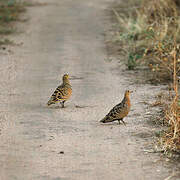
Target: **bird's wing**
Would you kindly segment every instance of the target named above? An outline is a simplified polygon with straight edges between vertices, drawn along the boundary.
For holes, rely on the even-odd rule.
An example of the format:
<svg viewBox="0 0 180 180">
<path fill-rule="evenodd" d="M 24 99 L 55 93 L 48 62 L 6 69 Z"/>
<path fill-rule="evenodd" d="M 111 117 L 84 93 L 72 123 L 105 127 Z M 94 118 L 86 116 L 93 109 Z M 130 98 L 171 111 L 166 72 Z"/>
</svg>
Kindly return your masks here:
<svg viewBox="0 0 180 180">
<path fill-rule="evenodd" d="M 52 95 L 52 98 L 56 100 L 57 101 L 65 100 L 67 95 L 67 90 L 65 86 L 63 85 L 59 85 L 61 86 L 58 86 Z"/>
<path fill-rule="evenodd" d="M 125 110 L 126 107 L 124 102 L 122 102 L 120 103 L 114 107 L 113 106 L 113 110 L 112 108 L 109 113 L 108 112 L 107 117 L 110 117 L 108 118 L 112 120 L 119 119 L 121 118 L 121 114 L 123 114 Z"/>
<path fill-rule="evenodd" d="M 112 122 L 116 120 L 121 119 L 121 115 L 123 112 L 124 103 L 122 101 L 121 103 L 112 108 L 109 112 L 100 122 L 106 123 L 107 122 Z"/>
<path fill-rule="evenodd" d="M 50 99 L 47 104 L 50 105 L 55 103 L 59 101 L 63 101 L 68 99 L 71 95 L 72 91 L 71 85 L 61 84 L 62 85 L 58 86 L 52 95 Z"/>
<path fill-rule="evenodd" d="M 113 120 L 113 119 L 117 119 L 117 117 L 120 112 L 119 113 L 119 109 L 116 105 L 114 108 L 110 110 L 110 111 L 107 115 L 109 118 Z"/>
</svg>

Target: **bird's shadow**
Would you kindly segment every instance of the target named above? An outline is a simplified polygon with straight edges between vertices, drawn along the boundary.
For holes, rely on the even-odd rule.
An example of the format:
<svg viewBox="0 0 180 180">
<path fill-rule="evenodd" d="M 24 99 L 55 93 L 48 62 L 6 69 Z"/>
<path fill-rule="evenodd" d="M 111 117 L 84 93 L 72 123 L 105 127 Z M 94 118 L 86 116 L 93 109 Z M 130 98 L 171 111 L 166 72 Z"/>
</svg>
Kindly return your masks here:
<svg viewBox="0 0 180 180">
<path fill-rule="evenodd" d="M 68 107 L 61 108 L 63 107 L 60 106 L 45 106 L 46 108 L 51 109 L 64 109 Z"/>
<path fill-rule="evenodd" d="M 55 105 L 53 106 L 46 106 L 46 108 L 53 109 L 65 109 L 70 107 L 68 106 L 62 107 L 59 105 Z M 72 106 L 78 109 L 87 108 L 92 108 L 96 106 L 81 105 L 74 105 Z"/>
<path fill-rule="evenodd" d="M 99 122 L 101 126 L 123 126 L 121 125 L 126 126 L 124 124 L 120 122 L 120 124 L 117 122 L 107 123 L 103 123 Z M 126 122 L 126 124 L 127 124 L 127 123 Z"/>
<path fill-rule="evenodd" d="M 77 108 L 92 108 L 96 106 L 83 105 L 74 105 L 76 109 Z"/>
<path fill-rule="evenodd" d="M 85 78 L 82 77 L 72 76 L 68 79 L 73 80 L 80 80 Z"/>
</svg>

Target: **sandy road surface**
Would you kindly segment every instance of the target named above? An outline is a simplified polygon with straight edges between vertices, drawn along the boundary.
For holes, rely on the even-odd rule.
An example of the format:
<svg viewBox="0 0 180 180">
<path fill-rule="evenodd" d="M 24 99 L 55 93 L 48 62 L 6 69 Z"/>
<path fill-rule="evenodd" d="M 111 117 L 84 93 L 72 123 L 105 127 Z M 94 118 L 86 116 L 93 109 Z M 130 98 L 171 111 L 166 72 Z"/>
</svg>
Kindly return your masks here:
<svg viewBox="0 0 180 180">
<path fill-rule="evenodd" d="M 109 0 L 60 0 L 46 0 L 47 5 L 43 6 L 32 7 L 28 9 L 27 16 L 31 19 L 27 22 L 20 25 L 24 32 L 13 37 L 17 43 L 23 42 L 22 46 L 9 47 L 12 52 L 3 55 L 1 51 L 0 93 L 1 101 L 1 110 L 0 115 L 2 127 L 0 139 L 0 180 L 98 180 L 102 179 L 107 180 L 162 180 L 169 176 L 173 171 L 165 162 L 161 160 L 158 154 L 145 153 L 143 150 L 151 146 L 151 127 L 145 123 L 144 115 L 148 110 L 141 102 L 150 98 L 153 93 L 161 87 L 138 85 L 133 83 L 134 74 L 128 74 L 119 68 L 115 62 L 110 63 L 106 61 L 107 57 L 105 48 L 103 35 L 105 28 L 105 8 L 113 1 Z M 136 90 L 132 97 L 132 110 L 129 116 L 126 118 L 127 126 L 119 125 L 115 123 L 105 125 L 101 125 L 98 121 L 107 113 L 112 106 L 120 102 L 123 96 L 124 90 L 128 88 Z M 45 104 L 56 86 L 60 83 L 62 75 L 67 72 L 72 76 L 73 95 L 70 101 L 66 103 L 66 109 L 59 109 L 55 107 L 47 108 Z M 140 137 L 144 132 L 144 138 Z M 65 154 L 60 154 L 61 150 Z"/>
</svg>

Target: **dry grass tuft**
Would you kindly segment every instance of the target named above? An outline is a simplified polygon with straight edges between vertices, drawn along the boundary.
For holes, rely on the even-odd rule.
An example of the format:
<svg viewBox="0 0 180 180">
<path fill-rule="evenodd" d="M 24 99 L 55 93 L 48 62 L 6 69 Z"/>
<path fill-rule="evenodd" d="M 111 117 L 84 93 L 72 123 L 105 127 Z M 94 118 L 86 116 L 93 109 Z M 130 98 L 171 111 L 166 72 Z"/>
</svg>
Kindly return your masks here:
<svg viewBox="0 0 180 180">
<path fill-rule="evenodd" d="M 172 151 L 176 152 L 180 152 L 180 108 L 178 90 L 178 81 L 176 71 L 177 60 L 176 57 L 176 50 L 174 50 L 173 55 L 174 60 L 174 64 L 173 85 L 174 90 L 175 94 L 173 98 L 171 103 L 165 111 L 165 120 L 169 125 L 170 126 L 169 129 L 161 139 L 161 145 L 164 151 L 167 152 Z"/>
<path fill-rule="evenodd" d="M 114 42 L 121 42 L 122 49 L 121 51 L 121 55 L 125 56 L 127 60 L 127 65 L 128 69 L 134 69 L 138 66 L 144 65 L 150 69 L 153 76 L 154 81 L 160 82 L 164 82 L 172 80 L 173 68 L 173 63 L 172 52 L 174 49 L 174 39 L 176 39 L 176 44 L 177 68 L 179 68 L 177 71 L 177 75 L 180 75 L 180 52 L 179 48 L 180 44 L 180 21 L 179 10 L 176 4 L 173 0 L 144 0 L 138 7 L 136 2 L 136 7 L 131 9 L 128 14 L 117 10 L 113 8 L 113 11 L 119 23 L 120 29 L 116 34 L 114 38 Z"/>
<path fill-rule="evenodd" d="M 128 2 L 123 2 L 123 8 L 114 8 L 113 12 L 117 20 L 119 28 L 114 37 L 114 42 L 121 46 L 121 53 L 127 60 L 126 64 L 127 64 L 128 69 L 135 69 L 138 65 L 138 67 L 143 66 L 147 67 L 150 71 L 151 78 L 155 82 L 173 83 L 173 93 L 170 103 L 169 103 L 168 99 L 163 108 L 164 110 L 164 120 L 165 124 L 169 126 L 169 130 L 161 138 L 161 146 L 165 152 L 173 151 L 180 152 L 180 103 L 178 91 L 178 79 L 180 76 L 180 5 L 179 1 L 175 0 L 145 0 L 141 1 L 137 0 L 133 1 L 129 0 Z M 157 101 L 153 106 L 163 105 L 161 101 Z"/>
</svg>

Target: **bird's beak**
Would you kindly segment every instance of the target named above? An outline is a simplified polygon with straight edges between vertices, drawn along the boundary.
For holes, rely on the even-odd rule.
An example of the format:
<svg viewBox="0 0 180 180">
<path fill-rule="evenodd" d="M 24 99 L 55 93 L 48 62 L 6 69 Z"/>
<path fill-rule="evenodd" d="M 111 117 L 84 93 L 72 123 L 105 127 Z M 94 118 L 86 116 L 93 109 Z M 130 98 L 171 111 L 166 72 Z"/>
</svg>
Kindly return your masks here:
<svg viewBox="0 0 180 180">
<path fill-rule="evenodd" d="M 130 93 L 133 93 L 133 91 L 130 91 Z"/>
</svg>

